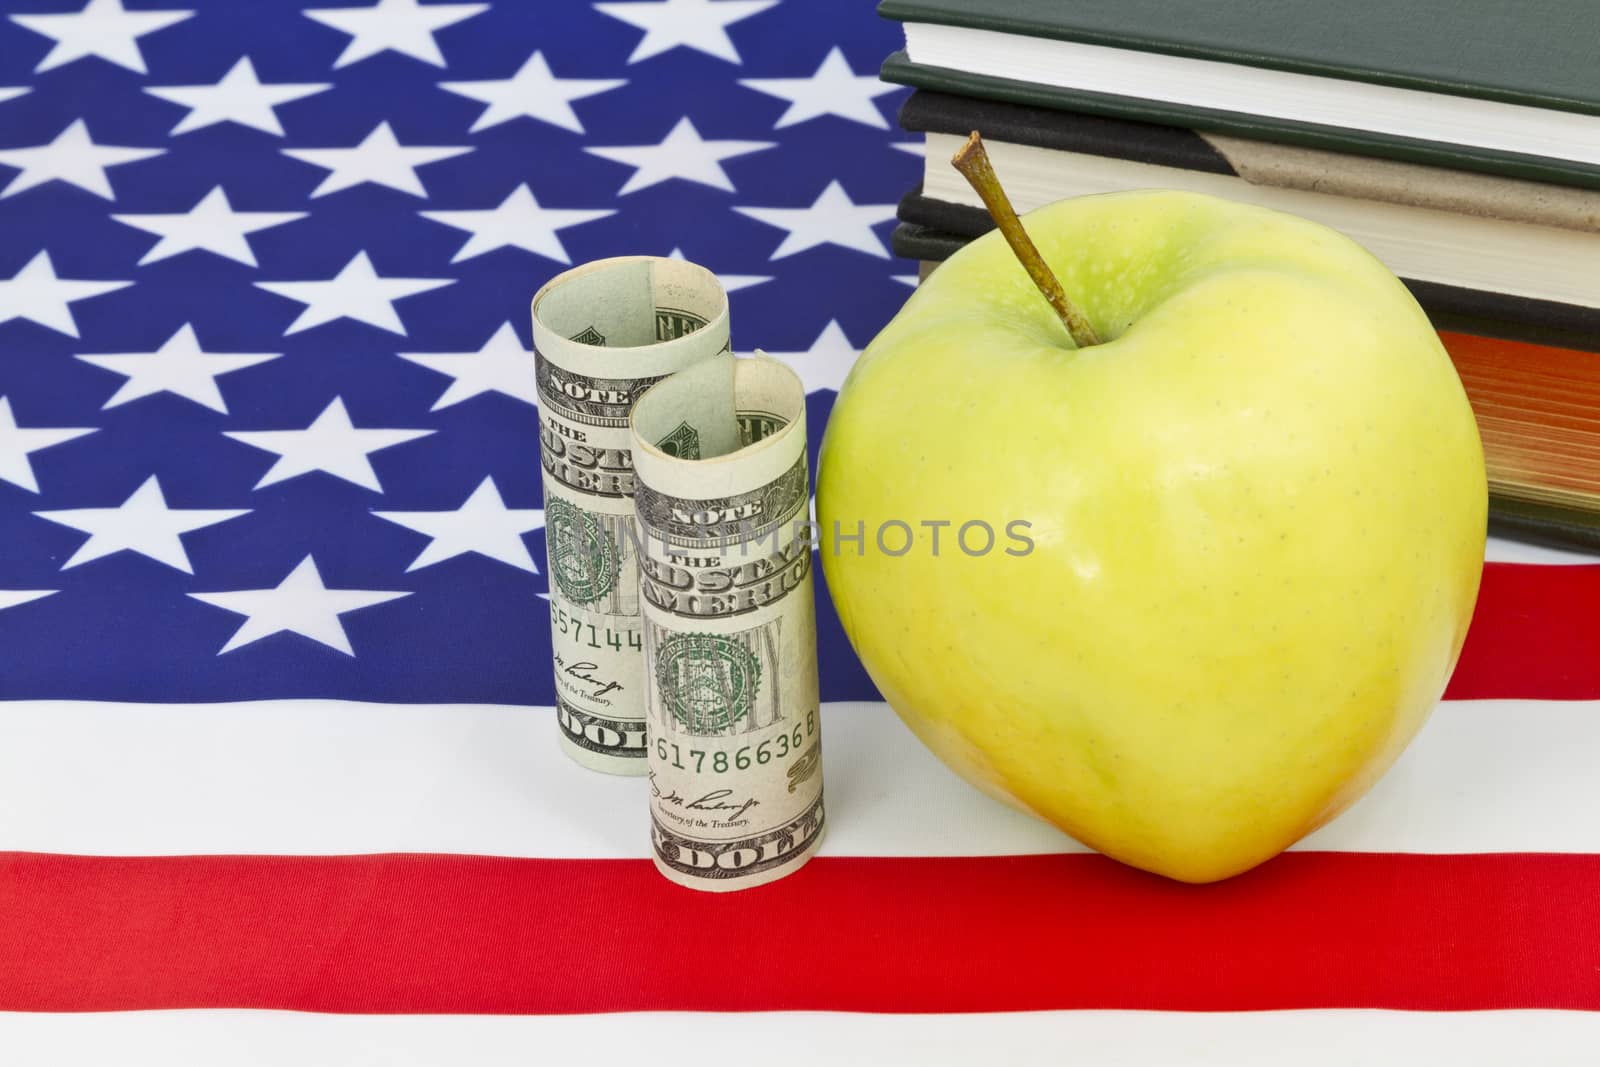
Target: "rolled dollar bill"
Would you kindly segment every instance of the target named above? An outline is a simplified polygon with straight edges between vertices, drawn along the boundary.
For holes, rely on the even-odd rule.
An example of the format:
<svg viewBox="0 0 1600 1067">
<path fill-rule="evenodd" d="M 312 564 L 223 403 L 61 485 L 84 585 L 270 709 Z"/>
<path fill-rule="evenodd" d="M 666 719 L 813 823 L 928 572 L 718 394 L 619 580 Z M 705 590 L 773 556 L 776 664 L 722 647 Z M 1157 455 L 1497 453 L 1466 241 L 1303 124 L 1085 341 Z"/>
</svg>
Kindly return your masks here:
<svg viewBox="0 0 1600 1067">
<path fill-rule="evenodd" d="M 638 482 L 634 501 L 642 539 L 641 575 L 649 735 L 650 807 L 654 861 L 667 879 L 699 890 L 728 891 L 764 884 L 800 868 L 819 846 L 825 826 L 811 553 L 804 386 L 792 369 L 774 359 L 721 356 L 671 376 L 641 398 L 633 414 L 633 446 Z"/>
<path fill-rule="evenodd" d="M 728 304 L 723 288 L 711 271 L 683 260 L 638 256 L 594 261 L 556 276 L 532 297 L 532 322 L 541 426 L 541 450 L 557 717 L 563 749 L 580 764 L 609 773 L 643 775 L 647 771 L 643 645 L 633 511 L 634 476 L 628 419 L 636 399 L 665 376 L 729 350 Z"/>
</svg>

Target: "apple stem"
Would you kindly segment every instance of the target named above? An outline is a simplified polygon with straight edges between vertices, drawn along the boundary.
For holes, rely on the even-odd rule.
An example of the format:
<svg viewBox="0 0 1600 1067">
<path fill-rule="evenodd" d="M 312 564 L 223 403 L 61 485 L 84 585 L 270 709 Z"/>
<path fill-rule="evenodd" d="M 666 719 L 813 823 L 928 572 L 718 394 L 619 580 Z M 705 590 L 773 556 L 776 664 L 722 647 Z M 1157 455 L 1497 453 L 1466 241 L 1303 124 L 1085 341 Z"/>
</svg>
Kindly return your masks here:
<svg viewBox="0 0 1600 1067">
<path fill-rule="evenodd" d="M 1068 297 L 1059 281 L 1044 261 L 1019 219 L 996 175 L 978 132 L 973 130 L 964 146 L 952 157 L 951 163 L 967 180 L 978 194 L 1008 244 L 1038 289 L 1056 313 L 1079 349 L 1101 343 L 1093 326 Z"/>
</svg>

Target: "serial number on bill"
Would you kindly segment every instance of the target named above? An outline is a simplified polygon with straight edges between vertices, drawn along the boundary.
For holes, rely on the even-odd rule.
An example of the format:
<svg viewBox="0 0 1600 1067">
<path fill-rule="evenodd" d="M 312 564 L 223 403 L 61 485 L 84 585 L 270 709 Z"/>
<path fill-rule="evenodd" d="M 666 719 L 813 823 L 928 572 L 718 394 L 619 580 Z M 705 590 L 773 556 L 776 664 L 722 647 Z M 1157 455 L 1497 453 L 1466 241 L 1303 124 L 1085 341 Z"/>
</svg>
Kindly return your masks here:
<svg viewBox="0 0 1600 1067">
<path fill-rule="evenodd" d="M 684 749 L 677 743 L 658 736 L 655 740 L 658 759 L 676 768 L 701 773 L 709 772 L 719 774 L 747 769 L 782 759 L 801 750 L 806 741 L 816 734 L 816 710 L 811 710 L 802 723 L 797 723 L 792 729 L 775 735 L 758 744 L 743 746 L 735 750 L 718 750 Z"/>
<path fill-rule="evenodd" d="M 551 605 L 551 621 L 553 634 L 571 637 L 574 645 L 596 649 L 610 648 L 620 651 L 625 647 L 642 651 L 642 640 L 638 631 L 617 632 L 610 627 L 582 621 L 561 608 Z"/>
</svg>

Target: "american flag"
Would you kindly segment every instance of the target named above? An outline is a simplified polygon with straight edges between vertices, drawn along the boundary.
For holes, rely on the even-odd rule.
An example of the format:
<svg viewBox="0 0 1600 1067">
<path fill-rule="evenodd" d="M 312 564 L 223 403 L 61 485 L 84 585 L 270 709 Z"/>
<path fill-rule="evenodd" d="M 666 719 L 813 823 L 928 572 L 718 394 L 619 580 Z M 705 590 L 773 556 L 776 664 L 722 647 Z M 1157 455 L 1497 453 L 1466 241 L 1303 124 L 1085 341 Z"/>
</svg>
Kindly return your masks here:
<svg viewBox="0 0 1600 1067">
<path fill-rule="evenodd" d="M 820 859 L 773 887 L 716 899 L 672 887 L 650 868 L 643 783 L 583 772 L 556 750 L 528 299 L 566 264 L 625 253 L 679 254 L 717 270 L 731 291 L 733 346 L 787 358 L 807 382 L 813 443 L 851 360 L 908 295 L 916 267 L 887 251 L 896 197 L 916 179 L 920 146 L 892 126 L 899 93 L 874 77 L 898 35 L 860 0 L 418 1 L 4 0 L 0 52 L 0 850 L 0 1061 L 9 1064 L 432 1064 L 748 1062 L 1246 1064 L 1597 1062 L 1600 997 L 1600 567 L 1580 557 L 1493 541 L 1476 621 L 1444 707 L 1369 799 L 1284 857 L 1220 886 L 1184 887 L 1120 867 L 966 788 L 921 749 L 881 702 L 818 591 L 831 834 Z"/>
</svg>

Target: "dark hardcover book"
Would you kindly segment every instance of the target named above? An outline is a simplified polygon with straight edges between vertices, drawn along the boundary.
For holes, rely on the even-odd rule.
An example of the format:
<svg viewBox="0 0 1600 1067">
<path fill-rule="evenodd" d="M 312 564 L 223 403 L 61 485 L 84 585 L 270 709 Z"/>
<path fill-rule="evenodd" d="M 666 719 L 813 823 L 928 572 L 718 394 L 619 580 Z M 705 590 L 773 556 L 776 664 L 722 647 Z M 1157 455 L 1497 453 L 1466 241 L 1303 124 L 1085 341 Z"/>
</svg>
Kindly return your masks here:
<svg viewBox="0 0 1600 1067">
<path fill-rule="evenodd" d="M 1189 128 L 1023 105 L 1008 102 L 919 89 L 911 93 L 901 105 L 897 117 L 899 126 L 909 132 L 946 134 L 963 137 L 972 130 L 979 130 L 985 138 L 1070 153 L 1084 153 L 1233 176 L 1240 171 L 1203 132 Z"/>
<path fill-rule="evenodd" d="M 1600 515 L 1547 506 L 1543 506 L 1491 496 L 1488 528 L 1491 534 L 1559 548 L 1575 547 L 1600 553 Z"/>
<path fill-rule="evenodd" d="M 1600 37 L 1600 7 L 1588 0 L 1534 0 L 1514 5 L 1478 0 L 1351 0 L 1331 5 L 1318 0 L 1236 0 L 1175 5 L 1166 0 L 990 0 L 883 0 L 879 13 L 905 23 L 907 48 L 885 62 L 884 79 L 953 93 L 1509 175 L 1600 188 L 1600 80 L 1594 76 L 1594 57 Z"/>
<path fill-rule="evenodd" d="M 1173 188 L 1217 195 L 1297 214 L 1339 229 L 1365 245 L 1410 284 L 1429 311 L 1459 329 L 1578 347 L 1595 347 L 1600 340 L 1600 191 L 1283 145 L 1180 128 L 917 91 L 899 113 L 902 127 L 926 136 L 924 182 L 902 200 L 899 217 L 928 231 L 972 238 L 993 226 L 972 189 L 947 161 L 971 129 L 982 132 L 997 171 L 1021 212 L 1060 198 L 1140 188 Z"/>
</svg>

